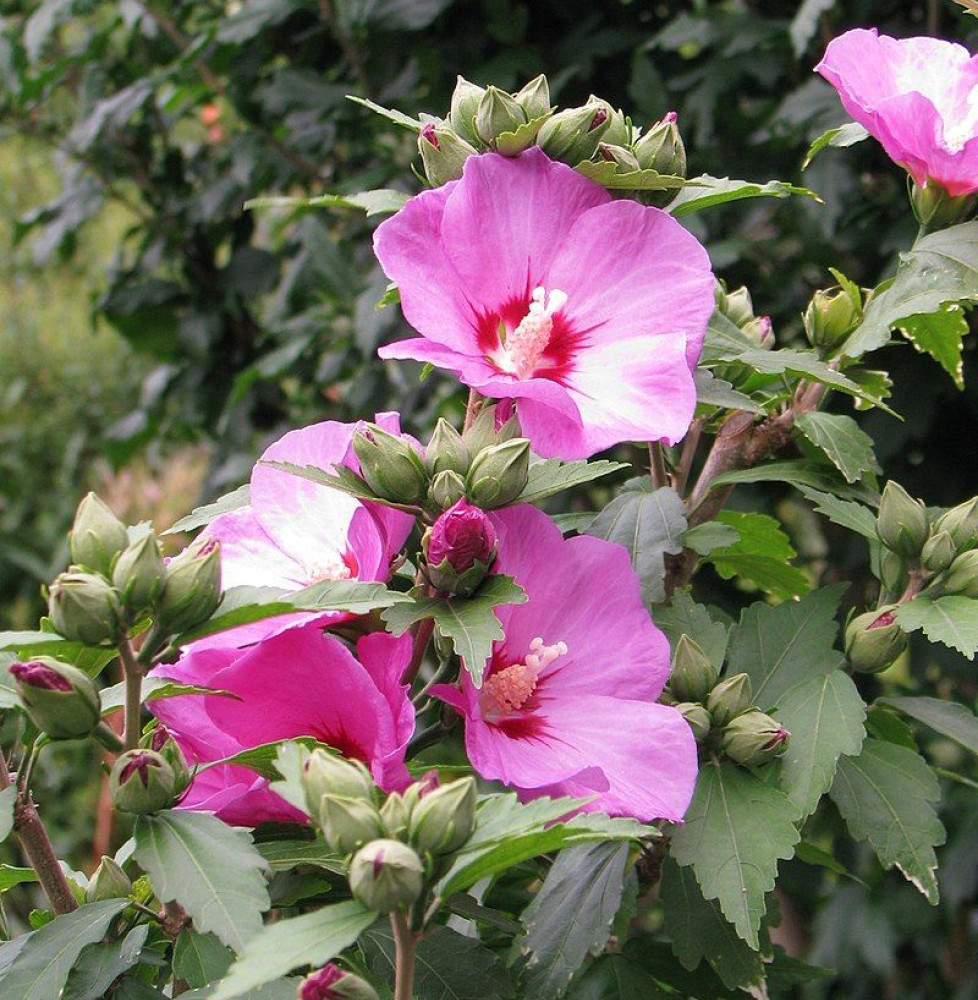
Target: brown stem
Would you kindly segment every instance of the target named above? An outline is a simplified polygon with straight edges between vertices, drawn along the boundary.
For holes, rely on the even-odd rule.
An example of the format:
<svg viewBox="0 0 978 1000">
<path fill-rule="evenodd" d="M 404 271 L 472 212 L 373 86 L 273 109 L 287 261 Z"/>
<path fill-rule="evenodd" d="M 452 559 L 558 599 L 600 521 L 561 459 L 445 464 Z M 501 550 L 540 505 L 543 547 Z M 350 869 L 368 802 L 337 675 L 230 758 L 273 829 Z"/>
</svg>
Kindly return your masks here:
<svg viewBox="0 0 978 1000">
<path fill-rule="evenodd" d="M 394 1000 L 412 1000 L 416 953 L 418 937 L 411 931 L 405 914 L 398 911 L 392 911 L 390 917 L 395 943 L 395 991 Z"/>
<path fill-rule="evenodd" d="M 128 639 L 123 639 L 118 648 L 120 661 L 123 667 L 126 689 L 123 743 L 126 750 L 135 749 L 138 745 L 141 729 L 141 715 L 142 703 L 141 698 L 142 672 L 134 654 Z"/>
<path fill-rule="evenodd" d="M 661 442 L 657 441 L 653 441 L 648 444 L 650 460 L 650 477 L 653 489 L 659 489 L 669 485 L 668 475 L 666 469 L 663 450 Z"/>
<path fill-rule="evenodd" d="M 673 475 L 673 487 L 681 494 L 685 489 L 701 437 L 703 425 L 702 419 L 696 419 L 692 423 L 684 439 L 678 467 Z"/>
</svg>

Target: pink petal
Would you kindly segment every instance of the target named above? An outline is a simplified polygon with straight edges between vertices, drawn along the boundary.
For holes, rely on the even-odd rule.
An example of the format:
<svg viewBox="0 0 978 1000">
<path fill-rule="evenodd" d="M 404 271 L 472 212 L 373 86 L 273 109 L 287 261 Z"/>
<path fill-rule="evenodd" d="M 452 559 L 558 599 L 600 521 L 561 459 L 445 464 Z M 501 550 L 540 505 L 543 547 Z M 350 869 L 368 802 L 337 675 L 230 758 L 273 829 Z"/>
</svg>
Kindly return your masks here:
<svg viewBox="0 0 978 1000">
<path fill-rule="evenodd" d="M 291 590 L 302 588 L 308 583 L 305 567 L 281 549 L 262 527 L 251 505 L 221 515 L 213 520 L 201 535 L 202 539 L 213 539 L 220 542 L 222 583 L 225 589 L 240 586 L 265 586 Z"/>
</svg>

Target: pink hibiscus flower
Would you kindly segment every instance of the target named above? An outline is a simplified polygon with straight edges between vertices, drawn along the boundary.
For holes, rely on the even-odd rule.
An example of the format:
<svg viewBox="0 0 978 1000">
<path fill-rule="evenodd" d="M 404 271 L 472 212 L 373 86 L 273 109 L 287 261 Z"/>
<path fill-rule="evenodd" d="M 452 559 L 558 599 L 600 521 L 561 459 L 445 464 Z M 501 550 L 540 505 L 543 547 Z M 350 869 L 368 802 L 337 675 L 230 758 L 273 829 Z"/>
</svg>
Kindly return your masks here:
<svg viewBox="0 0 978 1000">
<path fill-rule="evenodd" d="M 533 147 L 514 159 L 491 153 L 468 158 L 462 179 L 416 196 L 375 231 L 375 251 L 386 274 L 398 285 L 405 319 L 423 336 L 381 348 L 383 358 L 412 358 L 450 370 L 486 397 L 517 399 L 520 422 L 538 454 L 578 460 L 624 440 L 679 440 L 688 428 L 696 401 L 692 375 L 714 305 L 712 276 L 706 251 L 681 225 L 664 212 L 625 200 L 615 200 L 600 186 Z"/>
<path fill-rule="evenodd" d="M 697 750 L 690 728 L 676 709 L 655 702 L 670 673 L 669 643 L 652 622 L 642 603 L 639 583 L 623 547 L 585 535 L 566 541 L 547 515 L 524 504 L 491 515 L 499 533 L 499 551 L 494 571 L 514 576 L 530 596 L 527 604 L 497 608 L 506 638 L 495 646 L 482 688 L 477 690 L 466 673 L 459 688 L 438 684 L 431 692 L 457 709 L 465 720 L 465 740 L 469 759 L 480 775 L 515 787 L 525 799 L 546 795 L 593 796 L 587 809 L 646 819 L 681 820 L 692 796 L 697 770 Z"/>
<path fill-rule="evenodd" d="M 877 29 L 856 29 L 832 40 L 816 70 L 837 89 L 846 111 L 881 143 L 889 156 L 908 170 L 920 186 L 930 179 L 941 184 L 953 197 L 978 191 L 978 56 L 972 56 L 963 46 L 925 36 L 899 40 L 878 34 Z"/>
<path fill-rule="evenodd" d="M 414 728 L 414 711 L 401 677 L 411 657 L 411 636 L 395 639 L 384 633 L 373 633 L 359 639 L 356 658 L 339 639 L 313 625 L 281 632 L 246 650 L 225 646 L 191 651 L 175 664 L 157 668 L 154 674 L 189 684 L 214 687 L 237 697 L 186 695 L 149 702 L 152 713 L 167 726 L 192 766 L 222 759 L 264 743 L 309 735 L 368 765 L 378 785 L 388 790 L 401 789 L 411 781 L 403 759 Z M 219 765 L 198 772 L 180 808 L 211 812 L 228 823 L 251 826 L 264 821 L 305 821 L 305 815 L 270 790 L 267 781 L 243 766 Z"/>
</svg>

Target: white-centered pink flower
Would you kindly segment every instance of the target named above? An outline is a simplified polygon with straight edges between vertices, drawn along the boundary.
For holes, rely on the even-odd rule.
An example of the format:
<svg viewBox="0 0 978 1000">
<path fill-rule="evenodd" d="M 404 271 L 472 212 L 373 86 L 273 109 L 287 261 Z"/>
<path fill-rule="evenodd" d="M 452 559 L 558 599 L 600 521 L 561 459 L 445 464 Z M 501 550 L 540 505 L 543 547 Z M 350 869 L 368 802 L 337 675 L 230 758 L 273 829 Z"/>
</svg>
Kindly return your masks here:
<svg viewBox="0 0 978 1000">
<path fill-rule="evenodd" d="M 423 336 L 381 348 L 381 357 L 417 359 L 453 371 L 465 383 L 488 397 L 516 400 L 520 423 L 539 455 L 580 459 L 624 440 L 680 440 L 696 408 L 692 375 L 714 304 L 709 256 L 697 240 L 667 213 L 626 200 L 613 200 L 605 189 L 533 147 L 514 159 L 491 153 L 467 158 L 462 179 L 416 196 L 375 232 L 375 251 L 386 274 L 398 285 L 405 319 Z"/>
<path fill-rule="evenodd" d="M 837 89 L 846 111 L 881 143 L 892 160 L 905 167 L 919 184 L 934 180 L 955 196 L 978 191 L 978 59 L 961 45 L 927 37 L 899 39 L 879 35 L 876 29 L 854 29 L 831 41 L 816 70 Z"/>
</svg>

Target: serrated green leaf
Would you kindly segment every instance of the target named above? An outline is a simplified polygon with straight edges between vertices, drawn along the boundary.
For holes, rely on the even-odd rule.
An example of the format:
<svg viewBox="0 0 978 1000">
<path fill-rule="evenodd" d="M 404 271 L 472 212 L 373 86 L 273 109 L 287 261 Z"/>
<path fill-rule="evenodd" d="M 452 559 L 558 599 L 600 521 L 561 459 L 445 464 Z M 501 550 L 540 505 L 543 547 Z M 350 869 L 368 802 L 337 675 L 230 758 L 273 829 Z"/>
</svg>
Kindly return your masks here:
<svg viewBox="0 0 978 1000">
<path fill-rule="evenodd" d="M 958 303 L 947 303 L 933 313 L 907 317 L 898 321 L 897 326 L 919 352 L 930 354 L 951 377 L 958 389 L 964 389 L 964 377 L 962 357 L 962 340 L 969 332 L 969 324 L 962 306 Z"/>
<path fill-rule="evenodd" d="M 814 504 L 816 511 L 826 517 L 834 523 L 853 531 L 870 540 L 876 540 L 876 517 L 872 510 L 856 502 L 843 500 L 831 494 L 803 485 L 797 487 L 804 497 Z"/>
<path fill-rule="evenodd" d="M 770 461 L 754 468 L 734 470 L 720 474 L 710 482 L 711 488 L 744 483 L 772 482 L 785 483 L 798 487 L 804 486 L 829 493 L 841 498 L 862 501 L 868 503 L 878 503 L 879 493 L 874 487 L 867 484 L 849 484 L 832 468 L 825 466 L 814 466 L 807 459 Z"/>
<path fill-rule="evenodd" d="M 685 635 L 697 642 L 717 669 L 722 667 L 727 648 L 728 630 L 724 624 L 713 619 L 706 607 L 695 602 L 686 590 L 675 590 L 670 607 L 661 605 L 655 608 L 653 616 L 656 624 L 669 640 L 671 648 L 675 649 L 680 637 Z"/>
<path fill-rule="evenodd" d="M 209 1000 L 228 1000 L 241 996 L 251 996 L 251 991 L 280 978 L 295 969 L 305 965 L 322 966 L 354 942 L 377 918 L 377 914 L 352 899 L 305 914 L 264 926 L 248 943 L 224 979 L 219 982 Z"/>
<path fill-rule="evenodd" d="M 705 899 L 691 867 L 681 867 L 672 857 L 667 857 L 663 864 L 660 890 L 667 931 L 675 954 L 683 968 L 692 971 L 705 959 L 727 988 L 747 987 L 762 982 L 764 974 L 761 956 L 744 941 L 723 915 L 717 902 Z"/>
<path fill-rule="evenodd" d="M 350 469 L 341 465 L 333 466 L 331 472 L 310 464 L 302 466 L 293 463 L 276 461 L 263 461 L 259 463 L 291 474 L 318 484 L 324 485 L 360 499 L 365 499 L 375 503 L 417 515 L 421 513 L 420 508 L 414 505 L 402 504 L 376 496 L 363 479 Z"/>
<path fill-rule="evenodd" d="M 701 963 L 693 970 L 686 970 L 677 960 L 671 944 L 665 941 L 655 940 L 646 935 L 633 937 L 624 944 L 623 955 L 649 974 L 659 983 L 667 987 L 671 996 L 678 993 L 682 997 L 695 997 L 699 1000 L 744 1000 L 743 993 L 727 988 L 707 963 Z"/>
<path fill-rule="evenodd" d="M 218 765 L 234 765 L 247 767 L 263 777 L 272 780 L 277 779 L 280 773 L 277 766 L 281 749 L 287 743 L 303 747 L 310 751 L 318 746 L 327 747 L 325 743 L 321 743 L 314 737 L 295 737 L 274 741 L 241 751 L 233 755 L 203 764 L 198 768 L 199 772 Z"/>
<path fill-rule="evenodd" d="M 696 525 L 685 532 L 682 539 L 684 546 L 690 548 L 702 557 L 715 549 L 727 547 L 734 544 L 740 539 L 740 535 L 736 528 L 715 520 Z"/>
<path fill-rule="evenodd" d="M 48 655 L 75 666 L 94 677 L 110 662 L 118 656 L 115 648 L 86 646 L 79 642 L 67 640 L 53 631 L 16 631 L 14 632 L 0 632 L 0 651 L 7 650 L 13 651 L 16 655 L 29 657 Z"/>
<path fill-rule="evenodd" d="M 890 706 L 924 724 L 973 753 L 978 754 L 978 717 L 964 705 L 931 697 L 884 697 L 878 699 L 876 703 Z"/>
<path fill-rule="evenodd" d="M 904 747 L 868 737 L 857 757 L 841 757 L 830 794 L 854 839 L 869 841 L 884 868 L 898 867 L 907 879 L 917 887 L 934 906 L 938 901 L 937 862 L 934 847 L 945 842 L 945 830 L 933 806 L 940 798 L 940 787 L 937 779 L 921 755 Z"/>
<path fill-rule="evenodd" d="M 895 610 L 897 621 L 903 630 L 909 632 L 922 629 L 928 639 L 954 648 L 970 659 L 974 659 L 978 649 L 978 600 L 955 595 L 935 599 L 919 596 Z"/>
<path fill-rule="evenodd" d="M 328 194 L 309 197 L 291 196 L 267 196 L 254 198 L 245 202 L 244 209 L 251 210 L 273 208 L 284 208 L 300 210 L 308 210 L 322 208 L 349 208 L 363 210 L 368 218 L 378 215 L 389 215 L 397 212 L 403 207 L 410 196 L 404 192 L 392 189 L 377 189 L 348 195 Z"/>
<path fill-rule="evenodd" d="M 237 698 L 238 696 L 220 689 L 180 683 L 160 676 L 151 675 L 143 678 L 141 694 L 142 701 L 165 699 L 192 694 Z M 126 687 L 125 681 L 99 691 L 102 715 L 121 709 L 125 703 Z"/>
<path fill-rule="evenodd" d="M 174 976 L 184 980 L 193 988 L 201 988 L 218 979 L 226 973 L 234 958 L 233 953 L 211 933 L 202 934 L 192 929 L 184 929 L 178 936 L 174 945 L 173 958 L 173 968 Z"/>
<path fill-rule="evenodd" d="M 346 868 L 341 857 L 332 852 L 320 837 L 313 840 L 276 840 L 258 844 L 259 851 L 273 872 L 286 871 L 301 865 L 314 865 L 342 875 L 346 874 Z"/>
<path fill-rule="evenodd" d="M 138 817 L 134 828 L 135 845 L 134 858 L 150 877 L 157 897 L 165 902 L 175 900 L 181 904 L 192 918 L 198 931 L 211 931 L 223 942 L 238 952 L 262 928 L 261 914 L 271 905 L 262 872 L 266 866 L 247 831 L 230 827 L 210 814 L 171 810 Z"/>
<path fill-rule="evenodd" d="M 4 864 L 0 866 L 0 894 L 19 884 L 37 881 L 37 876 L 33 869 L 13 866 Z M 5 807 L 0 802 L 0 812 Z M 0 840 L 4 839 L 0 835 Z"/>
<path fill-rule="evenodd" d="M 731 383 L 715 376 L 707 368 L 698 368 L 693 372 L 698 406 L 711 406 L 760 414 L 764 413 L 765 409 L 746 394 L 734 389 Z"/>
<path fill-rule="evenodd" d="M 250 504 L 250 484 L 245 484 L 226 494 L 209 504 L 193 509 L 190 514 L 180 519 L 169 528 L 160 534 L 166 535 L 192 531 L 208 524 L 222 514 L 237 510 Z"/>
<path fill-rule="evenodd" d="M 756 347 L 755 343 L 725 314 L 715 310 L 710 318 L 700 360 L 701 365 L 713 362 L 731 360 Z"/>
<path fill-rule="evenodd" d="M 861 480 L 867 471 L 879 474 L 881 469 L 876 458 L 872 440 L 851 417 L 817 411 L 798 414 L 795 423 L 802 435 L 824 454 L 850 484 Z"/>
<path fill-rule="evenodd" d="M 11 784 L 0 790 L 0 842 L 4 841 L 9 835 L 13 829 L 15 817 L 15 808 L 17 796 L 17 789 L 15 784 Z"/>
<path fill-rule="evenodd" d="M 865 706 L 851 678 L 844 672 L 837 670 L 804 680 L 781 695 L 773 714 L 791 734 L 786 751 L 782 757 L 778 779 L 779 786 L 805 817 L 812 813 L 821 797 L 832 785 L 839 756 L 857 754 L 865 737 Z"/>
<path fill-rule="evenodd" d="M 415 132 L 419 132 L 423 123 L 418 119 L 414 119 L 394 109 L 387 109 L 370 100 L 353 95 L 347 95 L 347 99 L 368 109 L 402 127 Z"/>
<path fill-rule="evenodd" d="M 776 180 L 766 182 L 754 182 L 702 175 L 689 179 L 666 210 L 676 218 L 707 208 L 743 199 L 762 197 L 784 198 L 794 195 L 801 195 L 820 202 L 819 196 L 809 189 Z"/>
<path fill-rule="evenodd" d="M 844 657 L 832 646 L 839 629 L 834 616 L 846 584 L 838 584 L 811 592 L 797 601 L 788 601 L 774 607 L 758 602 L 744 610 L 730 641 L 728 660 L 730 674 L 745 672 L 751 679 L 754 704 L 765 711 L 778 704 L 782 696 L 795 685 L 819 675 L 827 674 L 844 666 Z"/>
<path fill-rule="evenodd" d="M 798 809 L 779 789 L 765 783 L 751 772 L 729 763 L 706 765 L 700 770 L 693 799 L 682 825 L 672 828 L 671 855 L 681 866 L 691 866 L 705 898 L 718 901 L 722 913 L 734 926 L 739 936 L 756 951 L 760 946 L 758 932 L 766 907 L 765 894 L 774 888 L 779 860 L 790 859 L 800 835 L 795 825 Z"/>
<path fill-rule="evenodd" d="M 863 391 L 859 385 L 827 364 L 813 351 L 793 349 L 766 350 L 753 347 L 729 360 L 744 365 L 758 374 L 773 375 L 788 374 L 797 378 L 802 378 L 824 384 L 851 395 L 860 396 Z"/>
<path fill-rule="evenodd" d="M 552 111 L 547 113 L 532 120 L 521 124 L 515 130 L 504 132 L 497 136 L 495 140 L 495 150 L 504 156 L 516 156 L 535 141 L 536 137 L 542 126 L 551 115 Z"/>
<path fill-rule="evenodd" d="M 603 160 L 592 161 L 586 160 L 575 165 L 574 169 L 584 176 L 610 190 L 638 190 L 649 191 L 672 190 L 683 188 L 686 181 L 682 176 L 661 174 L 652 169 L 625 171 L 620 170 L 619 165 L 613 161 Z"/>
<path fill-rule="evenodd" d="M 643 600 L 648 604 L 665 600 L 665 554 L 678 555 L 683 549 L 682 537 L 686 529 L 685 507 L 677 492 L 672 487 L 664 487 L 651 492 L 627 491 L 617 497 L 597 515 L 588 529 L 588 533 L 623 546 L 629 553 L 633 567 L 641 582 Z"/>
<path fill-rule="evenodd" d="M 530 465 L 527 485 L 514 503 L 537 503 L 541 500 L 567 489 L 586 483 L 630 467 L 627 463 L 602 460 L 589 462 L 584 461 L 561 462 L 556 459 L 547 459 Z"/>
<path fill-rule="evenodd" d="M 146 924 L 133 928 L 122 940 L 105 943 L 90 944 L 83 951 L 72 969 L 60 1000 L 99 1000 L 109 989 L 115 980 L 138 962 L 150 929 Z"/>
<path fill-rule="evenodd" d="M 802 170 L 807 169 L 811 162 L 820 151 L 827 147 L 848 147 L 863 141 L 869 137 L 869 132 L 860 124 L 853 122 L 835 128 L 829 129 L 813 141 L 807 152 L 802 164 Z"/>
<path fill-rule="evenodd" d="M 567 1000 L 651 1000 L 668 1000 L 675 995 L 659 988 L 655 979 L 629 957 L 621 954 L 604 954 L 588 965 L 583 974 L 573 985 L 567 996 Z"/>
</svg>

